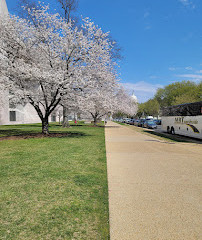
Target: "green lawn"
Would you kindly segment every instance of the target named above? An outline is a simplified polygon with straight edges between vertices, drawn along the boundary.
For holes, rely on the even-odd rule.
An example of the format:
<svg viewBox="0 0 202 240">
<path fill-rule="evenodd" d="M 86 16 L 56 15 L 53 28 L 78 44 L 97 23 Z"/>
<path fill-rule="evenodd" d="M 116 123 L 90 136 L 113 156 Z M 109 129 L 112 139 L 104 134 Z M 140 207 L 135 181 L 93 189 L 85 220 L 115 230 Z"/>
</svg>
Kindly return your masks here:
<svg viewBox="0 0 202 240">
<path fill-rule="evenodd" d="M 108 195 L 104 129 L 103 127 L 91 127 L 80 124 L 73 126 L 69 129 L 64 129 L 54 123 L 50 128 L 50 132 L 67 132 L 69 135 L 59 137 L 43 138 L 36 138 L 0 141 L 0 239 L 27 240 L 45 240 L 74 239 L 91 240 L 100 239 L 105 240 L 109 239 L 108 206 Z M 40 124 L 31 124 L 29 125 L 0 126 L 0 136 L 20 135 L 41 132 L 41 128 Z"/>
</svg>

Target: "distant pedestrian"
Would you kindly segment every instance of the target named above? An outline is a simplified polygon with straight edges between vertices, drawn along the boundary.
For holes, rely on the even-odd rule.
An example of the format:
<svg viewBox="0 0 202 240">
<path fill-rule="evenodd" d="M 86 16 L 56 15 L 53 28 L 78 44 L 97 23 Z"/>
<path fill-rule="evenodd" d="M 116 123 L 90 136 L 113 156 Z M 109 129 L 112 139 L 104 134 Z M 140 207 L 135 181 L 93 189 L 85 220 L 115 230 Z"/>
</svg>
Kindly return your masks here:
<svg viewBox="0 0 202 240">
<path fill-rule="evenodd" d="M 75 124 L 77 124 L 77 120 L 75 120 Z"/>
<path fill-rule="evenodd" d="M 107 124 L 107 120 L 105 118 L 105 126 Z"/>
</svg>

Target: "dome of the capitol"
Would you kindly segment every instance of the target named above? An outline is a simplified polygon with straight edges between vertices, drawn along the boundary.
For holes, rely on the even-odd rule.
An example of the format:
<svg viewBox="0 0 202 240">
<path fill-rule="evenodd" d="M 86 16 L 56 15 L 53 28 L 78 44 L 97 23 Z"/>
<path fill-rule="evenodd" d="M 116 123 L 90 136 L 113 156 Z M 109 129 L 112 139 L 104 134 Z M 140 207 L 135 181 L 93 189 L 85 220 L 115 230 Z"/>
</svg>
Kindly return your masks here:
<svg viewBox="0 0 202 240">
<path fill-rule="evenodd" d="M 135 102 L 138 102 L 138 100 L 134 93 L 133 93 L 131 97 Z"/>
</svg>

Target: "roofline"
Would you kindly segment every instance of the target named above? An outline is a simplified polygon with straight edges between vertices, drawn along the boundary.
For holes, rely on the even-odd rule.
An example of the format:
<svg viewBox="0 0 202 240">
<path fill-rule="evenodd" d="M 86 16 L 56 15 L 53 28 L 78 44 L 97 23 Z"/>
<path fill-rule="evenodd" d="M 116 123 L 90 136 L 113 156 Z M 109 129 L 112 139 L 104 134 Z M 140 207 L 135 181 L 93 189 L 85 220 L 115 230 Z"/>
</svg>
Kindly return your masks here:
<svg viewBox="0 0 202 240">
<path fill-rule="evenodd" d="M 201 103 L 202 105 L 202 101 L 200 101 L 196 102 L 187 103 L 176 105 L 166 106 L 162 108 L 175 107 L 187 105 L 193 104 L 197 104 Z"/>
</svg>

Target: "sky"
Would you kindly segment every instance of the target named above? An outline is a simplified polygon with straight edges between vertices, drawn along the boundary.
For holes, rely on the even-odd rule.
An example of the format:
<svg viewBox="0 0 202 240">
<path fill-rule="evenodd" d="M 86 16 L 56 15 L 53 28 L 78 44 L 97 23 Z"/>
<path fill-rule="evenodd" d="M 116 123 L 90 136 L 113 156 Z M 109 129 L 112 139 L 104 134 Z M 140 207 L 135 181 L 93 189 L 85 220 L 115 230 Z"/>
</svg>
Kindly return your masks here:
<svg viewBox="0 0 202 240">
<path fill-rule="evenodd" d="M 137 96 L 139 102 L 144 102 L 153 97 L 157 89 L 165 86 L 176 81 L 191 80 L 197 83 L 202 80 L 202 1 L 200 0 L 105 0 L 80 0 L 78 11 L 78 16 L 88 17 L 98 25 L 106 32 L 110 32 L 112 36 L 118 43 L 122 50 L 123 59 L 119 62 L 120 68 L 120 80 L 123 85 Z M 9 12 L 15 13 L 15 9 L 17 0 L 6 0 Z M 44 0 L 45 3 L 49 2 L 51 8 L 55 8 L 54 4 L 57 0 Z"/>
</svg>

